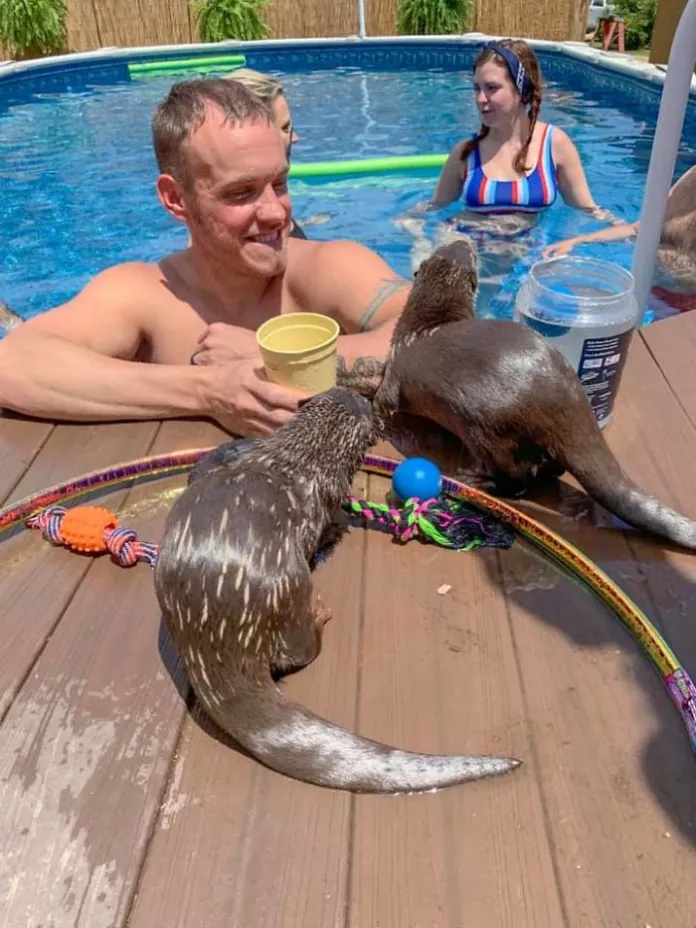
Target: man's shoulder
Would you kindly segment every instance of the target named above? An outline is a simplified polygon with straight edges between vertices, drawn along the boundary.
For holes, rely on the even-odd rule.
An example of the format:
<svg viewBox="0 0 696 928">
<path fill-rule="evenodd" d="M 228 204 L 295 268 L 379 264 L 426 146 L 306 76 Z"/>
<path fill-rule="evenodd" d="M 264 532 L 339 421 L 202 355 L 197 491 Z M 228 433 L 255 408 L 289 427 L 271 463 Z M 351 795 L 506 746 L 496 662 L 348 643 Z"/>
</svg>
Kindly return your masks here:
<svg viewBox="0 0 696 928">
<path fill-rule="evenodd" d="M 372 273 L 377 270 L 383 271 L 389 267 L 384 260 L 370 247 L 356 241 L 347 239 L 313 240 L 292 239 L 288 246 L 289 250 L 288 271 L 292 277 L 297 273 L 303 273 L 311 268 L 314 275 L 323 273 L 353 275 L 363 273 Z"/>
<path fill-rule="evenodd" d="M 66 302 L 34 318 L 27 323 L 27 329 L 65 334 L 75 333 L 76 337 L 96 327 L 111 326 L 117 328 L 125 326 L 137 332 L 146 328 L 147 315 L 167 291 L 162 286 L 163 272 L 158 264 L 143 262 L 126 262 L 105 268 L 90 279 L 76 295 Z"/>
<path fill-rule="evenodd" d="M 139 287 L 148 283 L 156 284 L 165 277 L 164 262 L 149 262 L 131 261 L 110 266 L 97 273 L 88 283 L 85 288 L 107 288 L 111 291 L 115 287 L 122 287 L 127 290 L 131 285 Z"/>
<path fill-rule="evenodd" d="M 399 314 L 411 283 L 400 276 L 372 249 L 355 241 L 338 239 L 318 242 L 296 241 L 289 255 L 286 280 L 294 303 L 307 310 L 326 313 L 335 317 L 347 331 L 362 331 L 386 319 Z"/>
<path fill-rule="evenodd" d="M 332 289 L 336 287 L 376 287 L 386 282 L 398 282 L 402 287 L 411 283 L 393 269 L 377 252 L 368 246 L 353 240 L 343 239 L 335 239 L 323 241 L 294 240 L 289 252 L 287 278 L 293 291 L 328 287 Z"/>
<path fill-rule="evenodd" d="M 158 262 L 131 261 L 110 266 L 97 273 L 66 307 L 89 305 L 94 312 L 129 315 L 135 320 L 143 316 L 151 317 L 157 306 L 169 302 L 171 298 L 171 287 L 163 286 L 172 276 L 171 257 Z"/>
</svg>

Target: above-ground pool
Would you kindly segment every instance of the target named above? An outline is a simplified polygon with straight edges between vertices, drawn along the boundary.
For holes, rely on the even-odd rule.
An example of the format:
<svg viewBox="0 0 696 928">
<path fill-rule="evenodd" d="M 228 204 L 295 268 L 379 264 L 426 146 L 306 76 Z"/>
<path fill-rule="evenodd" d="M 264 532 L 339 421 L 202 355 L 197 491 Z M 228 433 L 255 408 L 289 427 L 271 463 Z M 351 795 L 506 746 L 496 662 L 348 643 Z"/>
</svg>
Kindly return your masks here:
<svg viewBox="0 0 696 928">
<path fill-rule="evenodd" d="M 0 76 L 0 157 L 2 237 L 0 244 L 0 298 L 25 318 L 72 297 L 94 273 L 119 261 L 156 259 L 186 245 L 187 231 L 168 217 L 155 196 L 156 167 L 151 147 L 149 118 L 176 77 L 166 76 L 130 81 L 124 55 L 86 62 Z M 247 65 L 277 74 L 285 85 L 300 140 L 292 153 L 296 162 L 447 152 L 455 142 L 479 127 L 472 95 L 471 63 L 480 45 L 472 43 L 323 43 L 301 47 L 246 47 Z M 539 50 L 546 88 L 541 118 L 565 129 L 580 151 L 595 199 L 615 214 L 632 222 L 639 214 L 657 114 L 660 88 L 552 50 Z M 311 238 L 354 238 L 373 247 L 399 273 L 410 275 L 412 237 L 393 221 L 433 193 L 437 171 L 312 182 L 293 180 L 291 188 L 295 214 Z M 524 255 L 517 261 L 517 276 L 546 243 L 599 226 L 559 201 L 524 238 Z M 678 175 L 695 162 L 696 120 L 689 107 L 676 169 Z M 632 244 L 584 246 L 580 253 L 595 254 L 630 268 Z M 506 316 L 511 310 L 510 300 L 494 300 L 492 313 Z M 514 273 L 501 281 L 503 294 L 515 295 Z"/>
</svg>

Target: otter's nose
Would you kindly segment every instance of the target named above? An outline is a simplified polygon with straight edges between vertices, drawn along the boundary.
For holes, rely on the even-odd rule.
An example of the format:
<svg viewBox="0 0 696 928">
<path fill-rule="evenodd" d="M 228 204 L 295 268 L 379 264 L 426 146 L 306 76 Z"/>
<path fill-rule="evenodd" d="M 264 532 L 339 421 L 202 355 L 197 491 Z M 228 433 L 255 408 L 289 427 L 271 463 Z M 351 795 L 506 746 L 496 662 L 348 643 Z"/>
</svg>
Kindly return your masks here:
<svg viewBox="0 0 696 928">
<path fill-rule="evenodd" d="M 449 243 L 437 250 L 436 254 L 440 257 L 448 260 L 455 261 L 459 264 L 469 269 L 475 269 L 476 264 L 477 254 L 474 244 L 469 238 L 463 238 L 453 242 Z"/>
<path fill-rule="evenodd" d="M 355 391 L 348 388 L 337 388 L 342 394 L 340 398 L 344 405 L 353 413 L 358 416 L 370 416 L 372 409 L 371 405 L 368 399 Z"/>
</svg>

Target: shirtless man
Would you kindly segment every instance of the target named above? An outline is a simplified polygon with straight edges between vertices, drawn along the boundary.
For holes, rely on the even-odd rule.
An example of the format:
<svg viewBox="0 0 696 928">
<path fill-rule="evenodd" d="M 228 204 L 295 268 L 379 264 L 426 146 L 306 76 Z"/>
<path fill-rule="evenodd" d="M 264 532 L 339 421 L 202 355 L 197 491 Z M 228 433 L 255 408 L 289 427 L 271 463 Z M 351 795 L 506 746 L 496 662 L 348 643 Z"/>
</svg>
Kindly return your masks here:
<svg viewBox="0 0 696 928">
<path fill-rule="evenodd" d="M 264 104 L 237 82 L 204 79 L 175 84 L 153 117 L 153 142 L 159 168 L 157 192 L 167 212 L 190 229 L 191 246 L 154 264 L 130 263 L 113 267 L 97 275 L 74 299 L 15 328 L 0 343 L 0 406 L 33 416 L 76 421 L 208 417 L 237 435 L 268 434 L 286 422 L 297 409 L 298 394 L 266 381 L 254 334 L 260 324 L 279 313 L 305 310 L 332 315 L 346 334 L 339 338 L 339 381 L 369 392 L 377 388 L 394 324 L 407 298 L 409 285 L 371 250 L 349 241 L 319 242 L 290 238 L 291 207 L 287 186 L 288 165 L 283 140 Z"/>
</svg>

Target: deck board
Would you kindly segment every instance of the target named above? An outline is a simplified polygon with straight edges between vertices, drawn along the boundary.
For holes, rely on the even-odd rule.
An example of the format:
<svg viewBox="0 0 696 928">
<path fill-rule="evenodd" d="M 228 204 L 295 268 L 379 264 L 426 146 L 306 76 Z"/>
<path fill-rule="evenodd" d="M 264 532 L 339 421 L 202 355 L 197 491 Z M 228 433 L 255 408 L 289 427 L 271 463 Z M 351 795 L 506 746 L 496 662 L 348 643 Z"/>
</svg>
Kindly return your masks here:
<svg viewBox="0 0 696 928">
<path fill-rule="evenodd" d="M 689 416 L 686 404 L 693 401 L 695 379 L 675 363 L 668 376 L 659 377 L 647 351 L 640 344 L 636 353 L 642 360 L 641 370 L 635 364 L 628 373 L 622 400 L 623 413 L 617 424 L 615 440 L 621 448 L 631 441 L 630 472 L 638 482 L 680 512 L 696 521 L 696 484 L 694 478 L 694 462 L 696 458 L 696 420 Z M 696 556 L 680 549 L 654 542 L 636 533 L 631 533 L 630 544 L 640 565 L 644 588 L 656 610 L 655 619 L 682 661 L 694 676 L 696 669 Z M 696 333 L 695 317 L 686 329 Z M 691 387 L 688 393 L 684 389 L 689 382 Z"/>
<path fill-rule="evenodd" d="M 672 317 L 642 329 L 640 336 L 692 423 L 696 426 L 696 391 L 694 387 L 696 380 L 693 370 L 696 353 L 696 313 L 688 312 L 682 315 Z"/>
<path fill-rule="evenodd" d="M 0 410 L 0 434 L 3 438 L 0 442 L 0 502 L 7 498 L 30 464 L 39 452 L 53 430 L 53 425 L 41 422 L 25 420 Z"/>
</svg>

